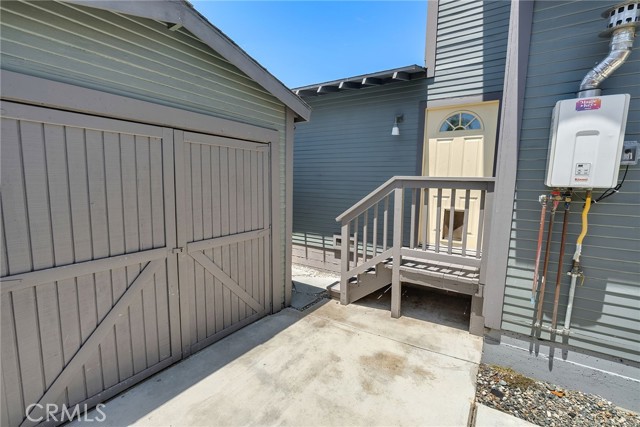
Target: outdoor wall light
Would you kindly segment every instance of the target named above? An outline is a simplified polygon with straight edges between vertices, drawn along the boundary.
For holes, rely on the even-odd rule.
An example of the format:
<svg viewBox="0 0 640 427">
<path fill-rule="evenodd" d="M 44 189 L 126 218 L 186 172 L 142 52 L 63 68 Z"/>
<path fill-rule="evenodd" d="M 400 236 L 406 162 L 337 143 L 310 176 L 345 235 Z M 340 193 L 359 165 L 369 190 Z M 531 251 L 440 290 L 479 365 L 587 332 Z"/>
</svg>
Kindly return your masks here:
<svg viewBox="0 0 640 427">
<path fill-rule="evenodd" d="M 400 131 L 398 125 L 398 124 L 403 122 L 403 115 L 396 115 L 394 123 L 391 134 L 393 136 L 398 136 L 400 135 Z"/>
</svg>

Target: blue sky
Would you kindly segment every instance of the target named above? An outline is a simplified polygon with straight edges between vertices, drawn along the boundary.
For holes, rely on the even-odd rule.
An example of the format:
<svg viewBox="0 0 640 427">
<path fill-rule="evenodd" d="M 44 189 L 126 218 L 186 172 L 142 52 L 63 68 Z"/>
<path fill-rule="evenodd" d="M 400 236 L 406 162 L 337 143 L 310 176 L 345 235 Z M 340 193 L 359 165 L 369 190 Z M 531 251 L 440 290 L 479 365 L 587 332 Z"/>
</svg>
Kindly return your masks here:
<svg viewBox="0 0 640 427">
<path fill-rule="evenodd" d="M 427 1 L 213 1 L 197 0 L 192 2 L 197 10 L 286 85 L 292 88 L 362 74 L 415 64 L 424 66 L 424 55 Z"/>
</svg>

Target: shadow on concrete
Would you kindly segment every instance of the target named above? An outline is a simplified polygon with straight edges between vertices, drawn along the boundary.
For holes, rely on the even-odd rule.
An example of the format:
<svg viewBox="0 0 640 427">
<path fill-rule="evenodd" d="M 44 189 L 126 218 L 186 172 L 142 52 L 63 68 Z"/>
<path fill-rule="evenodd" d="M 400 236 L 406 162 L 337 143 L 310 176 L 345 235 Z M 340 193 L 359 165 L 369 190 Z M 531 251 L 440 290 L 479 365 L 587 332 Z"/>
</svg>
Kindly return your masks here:
<svg viewBox="0 0 640 427">
<path fill-rule="evenodd" d="M 104 403 L 108 406 L 103 410 L 107 415 L 101 426 L 116 426 L 131 425 L 142 419 L 155 410 L 240 357 L 265 343 L 300 320 L 313 311 L 329 301 L 329 299 L 319 300 L 312 309 L 305 312 L 288 309 L 261 319 L 237 331 L 143 381 L 135 385 Z M 95 411 L 82 419 L 89 421 L 102 416 Z M 110 404 L 116 404 L 117 413 L 109 409 Z M 71 426 L 83 424 L 77 420 L 67 425 Z M 149 387 L 148 383 L 156 383 L 157 386 Z"/>
<path fill-rule="evenodd" d="M 470 316 L 471 297 L 464 295 L 418 286 L 403 284 L 402 289 L 401 312 L 402 316 L 450 327 L 468 332 Z M 391 302 L 390 285 L 354 303 L 375 309 L 388 311 L 390 316 Z"/>
</svg>

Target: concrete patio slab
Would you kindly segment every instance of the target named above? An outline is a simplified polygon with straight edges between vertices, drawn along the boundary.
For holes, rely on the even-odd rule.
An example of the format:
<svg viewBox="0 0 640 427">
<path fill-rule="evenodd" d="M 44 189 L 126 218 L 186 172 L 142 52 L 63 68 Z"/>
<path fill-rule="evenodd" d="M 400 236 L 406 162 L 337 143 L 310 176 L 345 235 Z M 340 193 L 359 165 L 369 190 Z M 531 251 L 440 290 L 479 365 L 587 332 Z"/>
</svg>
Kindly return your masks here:
<svg viewBox="0 0 640 427">
<path fill-rule="evenodd" d="M 357 330 L 414 346 L 435 353 L 456 358 L 476 364 L 480 363 L 483 341 L 482 337 L 470 336 L 468 332 L 468 306 L 465 298 L 435 292 L 424 289 L 405 286 L 403 290 L 402 317 L 395 319 L 390 318 L 390 292 L 382 290 L 346 307 L 334 300 L 318 308 L 313 314 L 327 318 L 335 322 L 346 325 Z"/>
<path fill-rule="evenodd" d="M 108 402 L 102 410 L 107 414 L 103 426 L 144 425 L 296 425 L 323 426 L 362 425 L 463 426 L 467 424 L 474 397 L 477 368 L 482 341 L 464 331 L 465 325 L 456 327 L 430 323 L 410 315 L 409 304 L 405 304 L 407 316 L 400 319 L 391 319 L 388 311 L 376 306 L 383 305 L 384 298 L 372 296 L 359 305 L 340 306 L 337 302 L 326 300 L 304 313 L 289 308 L 250 325 L 136 386 Z"/>
</svg>

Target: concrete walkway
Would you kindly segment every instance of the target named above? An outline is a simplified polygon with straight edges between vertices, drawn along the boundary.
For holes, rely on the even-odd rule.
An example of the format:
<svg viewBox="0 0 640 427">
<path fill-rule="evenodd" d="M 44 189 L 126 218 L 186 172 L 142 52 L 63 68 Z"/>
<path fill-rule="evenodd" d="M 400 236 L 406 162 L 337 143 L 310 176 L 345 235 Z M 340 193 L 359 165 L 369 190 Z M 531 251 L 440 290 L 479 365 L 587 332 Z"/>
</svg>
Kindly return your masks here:
<svg viewBox="0 0 640 427">
<path fill-rule="evenodd" d="M 481 404 L 476 406 L 475 417 L 475 427 L 535 427 L 536 425 L 500 411 Z"/>
<path fill-rule="evenodd" d="M 345 307 L 335 301 L 323 300 L 304 312 L 288 309 L 252 324 L 138 385 L 108 402 L 102 410 L 107 414 L 103 426 L 145 425 L 151 426 L 170 425 L 236 425 L 375 426 L 382 425 L 467 426 L 473 403 L 477 368 L 481 355 L 482 339 L 467 334 L 468 302 L 463 299 L 437 294 L 422 295 L 409 288 L 403 297 L 403 318 L 391 319 L 389 313 L 389 293 L 382 292 Z"/>
</svg>

